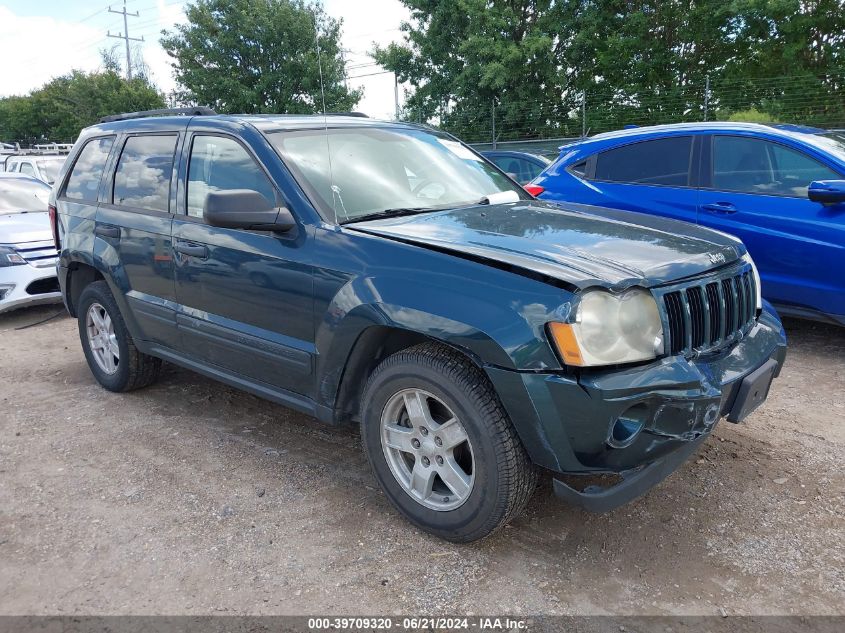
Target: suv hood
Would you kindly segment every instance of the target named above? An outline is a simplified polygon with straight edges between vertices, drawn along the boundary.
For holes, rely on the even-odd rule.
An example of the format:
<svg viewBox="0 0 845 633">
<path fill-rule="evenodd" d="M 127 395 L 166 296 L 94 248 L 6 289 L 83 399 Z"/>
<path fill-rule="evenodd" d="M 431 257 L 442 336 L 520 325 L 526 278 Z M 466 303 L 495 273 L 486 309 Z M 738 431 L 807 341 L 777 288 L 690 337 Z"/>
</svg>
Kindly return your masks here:
<svg viewBox="0 0 845 633">
<path fill-rule="evenodd" d="M 0 214 L 0 244 L 19 244 L 27 242 L 46 241 L 53 241 L 48 213 L 39 211 L 23 213 Z"/>
<path fill-rule="evenodd" d="M 745 248 L 738 238 L 688 223 L 637 213 L 576 204 L 553 204 L 534 200 L 486 206 L 476 206 L 404 217 L 347 224 L 347 228 L 483 260 L 491 261 L 538 273 L 583 288 L 596 285 L 621 288 L 633 285 L 649 287 L 696 275 L 735 261 L 745 254 Z"/>
</svg>

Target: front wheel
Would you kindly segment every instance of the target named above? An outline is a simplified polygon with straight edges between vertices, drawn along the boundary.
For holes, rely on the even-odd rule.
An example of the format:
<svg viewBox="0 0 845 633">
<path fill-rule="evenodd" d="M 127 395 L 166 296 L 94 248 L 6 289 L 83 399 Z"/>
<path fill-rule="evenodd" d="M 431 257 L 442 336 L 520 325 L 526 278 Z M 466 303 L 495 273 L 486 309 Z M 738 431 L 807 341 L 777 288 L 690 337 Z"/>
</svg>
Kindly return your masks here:
<svg viewBox="0 0 845 633">
<path fill-rule="evenodd" d="M 390 501 L 411 522 L 426 531 L 454 542 L 470 542 L 484 537 L 503 526 L 524 509 L 536 485 L 537 474 L 495 392 L 484 374 L 463 356 L 448 347 L 436 344 L 423 344 L 397 353 L 387 358 L 376 368 L 367 385 L 362 402 L 361 431 L 364 448 L 375 475 Z"/>
</svg>

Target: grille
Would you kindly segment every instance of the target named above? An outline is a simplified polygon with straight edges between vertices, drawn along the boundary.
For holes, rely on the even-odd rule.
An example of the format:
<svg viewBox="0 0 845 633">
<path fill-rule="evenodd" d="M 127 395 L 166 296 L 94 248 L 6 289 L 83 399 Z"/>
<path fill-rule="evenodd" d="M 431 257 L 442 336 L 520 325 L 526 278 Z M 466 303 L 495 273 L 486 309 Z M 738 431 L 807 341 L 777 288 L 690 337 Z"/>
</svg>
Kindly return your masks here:
<svg viewBox="0 0 845 633">
<path fill-rule="evenodd" d="M 47 241 L 29 242 L 11 245 L 12 248 L 28 263 L 39 268 L 53 266 L 55 265 L 58 254 L 53 241 Z"/>
<path fill-rule="evenodd" d="M 750 269 L 718 280 L 708 280 L 701 283 L 665 293 L 663 297 L 668 333 L 666 348 L 673 354 L 692 354 L 719 348 L 742 336 L 752 326 L 756 316 L 756 287 L 753 274 Z"/>
</svg>

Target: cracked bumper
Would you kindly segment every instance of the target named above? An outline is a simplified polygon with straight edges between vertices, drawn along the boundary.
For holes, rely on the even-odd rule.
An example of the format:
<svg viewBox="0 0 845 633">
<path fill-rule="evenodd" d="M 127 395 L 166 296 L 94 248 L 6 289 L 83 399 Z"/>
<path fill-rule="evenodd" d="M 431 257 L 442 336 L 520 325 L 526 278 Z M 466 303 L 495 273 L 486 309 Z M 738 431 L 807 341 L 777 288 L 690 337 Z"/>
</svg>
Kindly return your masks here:
<svg viewBox="0 0 845 633">
<path fill-rule="evenodd" d="M 621 482 L 607 489 L 588 488 L 580 492 L 556 480 L 555 491 L 565 499 L 591 509 L 604 510 L 620 505 L 643 493 L 674 471 L 693 453 L 722 417 L 735 421 L 745 416 L 753 407 L 748 398 L 766 399 L 770 379 L 778 375 L 786 354 L 786 340 L 780 321 L 770 306 L 765 306 L 757 324 L 743 340 L 719 354 L 699 359 L 689 359 L 679 356 L 664 358 L 648 365 L 584 372 L 577 376 L 511 372 L 505 377 L 502 370 L 488 371 L 532 459 L 539 465 L 561 474 L 594 474 L 611 473 L 623 477 Z M 634 410 L 643 422 L 643 428 L 630 443 L 622 448 L 613 448 L 610 438 L 615 422 Z"/>
</svg>

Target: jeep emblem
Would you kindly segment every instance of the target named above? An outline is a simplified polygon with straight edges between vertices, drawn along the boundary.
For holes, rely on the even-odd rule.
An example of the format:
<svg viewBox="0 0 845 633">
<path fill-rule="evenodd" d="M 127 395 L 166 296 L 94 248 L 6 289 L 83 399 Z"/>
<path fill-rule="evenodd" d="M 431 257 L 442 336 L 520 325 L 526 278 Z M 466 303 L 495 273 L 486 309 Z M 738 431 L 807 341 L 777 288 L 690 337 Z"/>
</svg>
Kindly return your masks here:
<svg viewBox="0 0 845 633">
<path fill-rule="evenodd" d="M 725 255 L 721 253 L 708 253 L 708 256 L 712 264 L 723 263 L 726 261 Z"/>
</svg>

